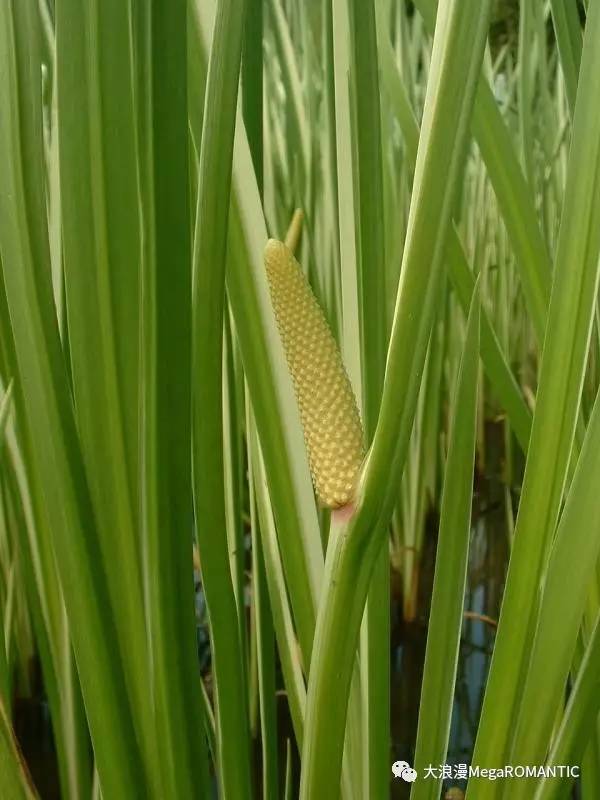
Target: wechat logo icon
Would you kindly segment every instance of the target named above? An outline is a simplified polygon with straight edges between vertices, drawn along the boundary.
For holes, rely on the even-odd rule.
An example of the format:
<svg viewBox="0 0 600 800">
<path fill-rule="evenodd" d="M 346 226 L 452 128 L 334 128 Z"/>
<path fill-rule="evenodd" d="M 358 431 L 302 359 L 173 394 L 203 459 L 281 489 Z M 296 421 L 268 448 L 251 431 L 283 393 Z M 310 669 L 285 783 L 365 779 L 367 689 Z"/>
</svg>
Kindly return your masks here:
<svg viewBox="0 0 600 800">
<path fill-rule="evenodd" d="M 397 761 L 392 764 L 392 772 L 395 778 L 402 778 L 406 782 L 411 783 L 415 781 L 417 777 L 417 771 L 411 767 L 406 761 Z"/>
</svg>

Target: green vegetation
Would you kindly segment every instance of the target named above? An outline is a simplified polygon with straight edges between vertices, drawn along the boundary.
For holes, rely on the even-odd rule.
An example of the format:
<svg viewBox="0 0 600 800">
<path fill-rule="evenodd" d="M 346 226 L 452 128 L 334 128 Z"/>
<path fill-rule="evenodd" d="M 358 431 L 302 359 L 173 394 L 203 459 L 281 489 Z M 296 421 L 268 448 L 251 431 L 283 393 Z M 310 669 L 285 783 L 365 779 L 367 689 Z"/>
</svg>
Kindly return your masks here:
<svg viewBox="0 0 600 800">
<path fill-rule="evenodd" d="M 375 800 L 400 789 L 391 771 L 391 583 L 401 585 L 401 614 L 407 626 L 428 614 L 418 721 L 407 758 L 418 771 L 411 800 L 439 799 L 449 784 L 423 778 L 426 766 L 447 761 L 464 620 L 471 534 L 487 469 L 501 471 L 502 541 L 510 553 L 471 763 L 485 769 L 508 765 L 579 765 L 582 800 L 600 798 L 600 401 L 600 101 L 600 0 L 414 0 L 0 0 L 0 620 L 0 797 L 45 797 L 17 744 L 17 698 L 33 697 L 37 662 L 50 714 L 61 793 L 64 800 L 162 800 L 279 798 Z M 303 269 L 339 347 L 361 413 L 366 451 L 350 513 L 324 508 L 315 497 L 294 387 L 275 318 L 263 255 L 268 238 L 285 241 Z M 572 777 L 470 778 L 467 800 L 552 800 L 571 796 Z M 193 565 L 198 571 L 211 652 L 199 660 Z M 432 586 L 425 576 L 426 547 L 436 550 Z M 348 441 L 312 452 L 343 452 Z M 319 340 L 332 345 L 319 316 Z"/>
</svg>

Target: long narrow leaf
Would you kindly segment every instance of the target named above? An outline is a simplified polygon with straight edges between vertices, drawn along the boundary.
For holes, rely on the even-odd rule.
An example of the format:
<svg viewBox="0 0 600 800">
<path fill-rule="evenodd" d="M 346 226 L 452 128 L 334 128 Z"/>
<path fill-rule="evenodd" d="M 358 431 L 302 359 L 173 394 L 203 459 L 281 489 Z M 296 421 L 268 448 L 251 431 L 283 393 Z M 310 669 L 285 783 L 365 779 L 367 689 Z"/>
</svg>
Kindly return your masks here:
<svg viewBox="0 0 600 800">
<path fill-rule="evenodd" d="M 193 402 L 194 502 L 204 590 L 211 624 L 212 657 L 216 692 L 218 766 L 224 798 L 251 797 L 249 754 L 249 729 L 243 658 L 227 543 L 223 473 L 222 355 L 227 231 L 230 197 L 231 170 L 245 5 L 222 0 L 218 4 L 209 63 L 201 144 L 194 245 L 192 369 L 193 375 Z"/>
<path fill-rule="evenodd" d="M 475 763 L 484 763 L 507 755 L 518 706 L 530 642 L 532 619 L 542 563 L 555 530 L 574 437 L 598 282 L 600 243 L 600 110 L 594 99 L 596 77 L 600 68 L 600 3 L 595 2 L 590 6 L 585 36 L 580 83 L 578 91 L 565 201 L 558 244 L 554 281 L 531 439 L 499 625 L 474 756 Z M 478 800 L 493 796 L 496 790 L 489 781 L 471 781 Z"/>
<path fill-rule="evenodd" d="M 73 409 L 52 300 L 48 246 L 46 238 L 42 172 L 42 137 L 39 52 L 39 30 L 37 26 L 37 4 L 8 2 L 0 4 L 0 95 L 3 108 L 12 108 L 14 113 L 1 115 L 0 128 L 0 154 L 7 168 L 0 198 L 0 245 L 4 277 L 28 422 L 35 445 L 35 457 L 42 483 L 57 557 L 96 757 L 106 793 L 144 797 L 145 785 L 118 649 L 95 523 L 73 413 Z"/>
<path fill-rule="evenodd" d="M 379 420 L 360 489 L 356 514 L 347 528 L 334 533 L 328 547 L 326 569 L 326 590 L 320 609 L 315 640 L 315 655 L 311 664 L 300 796 L 305 800 L 319 793 L 334 794 L 338 791 L 345 720 L 357 636 L 371 573 L 385 537 L 395 498 L 394 488 L 404 466 L 432 322 L 454 191 L 464 150 L 471 108 L 482 59 L 490 5 L 483 3 L 450 2 L 441 3 L 416 170 L 414 192 Z"/>
<path fill-rule="evenodd" d="M 585 750 L 590 740 L 590 732 L 596 724 L 600 703 L 600 617 L 597 618 L 587 649 L 570 696 L 561 724 L 554 740 L 547 761 L 549 767 L 564 765 L 578 765 L 582 762 Z M 550 776 L 540 781 L 535 794 L 535 800 L 556 800 L 567 797 L 572 779 L 569 775 L 563 775 L 560 780 Z"/>
<path fill-rule="evenodd" d="M 600 508 L 596 478 L 600 471 L 600 400 L 594 407 L 578 463 L 544 574 L 537 624 L 513 742 L 513 753 L 525 763 L 540 763 L 548 750 L 553 726 L 564 692 L 589 589 L 593 579 L 600 549 Z M 527 780 L 509 783 L 511 798 L 528 797 L 532 787 Z M 571 587 L 568 593 L 563 592 L 566 585 Z"/>
<path fill-rule="evenodd" d="M 442 499 L 440 525 L 436 557 L 436 564 L 428 629 L 415 755 L 415 770 L 423 777 L 427 765 L 445 763 L 448 744 L 456 678 L 467 570 L 472 498 L 472 479 L 475 451 L 475 445 L 479 343 L 480 303 L 477 286 L 471 305 L 455 396 Z M 411 793 L 411 800 L 437 800 L 441 787 L 441 779 L 415 781 Z"/>
<path fill-rule="evenodd" d="M 161 796 L 168 800 L 184 800 L 209 791 L 208 765 L 197 654 L 192 561 L 191 410 L 191 254 L 187 108 L 187 4 L 182 0 L 157 0 L 151 4 L 136 1 L 134 26 L 136 69 L 135 97 L 138 109 L 139 185 L 143 211 L 142 286 L 140 402 L 141 406 L 141 512 L 145 594 L 153 685 L 153 701 L 157 732 L 160 739 Z"/>
</svg>

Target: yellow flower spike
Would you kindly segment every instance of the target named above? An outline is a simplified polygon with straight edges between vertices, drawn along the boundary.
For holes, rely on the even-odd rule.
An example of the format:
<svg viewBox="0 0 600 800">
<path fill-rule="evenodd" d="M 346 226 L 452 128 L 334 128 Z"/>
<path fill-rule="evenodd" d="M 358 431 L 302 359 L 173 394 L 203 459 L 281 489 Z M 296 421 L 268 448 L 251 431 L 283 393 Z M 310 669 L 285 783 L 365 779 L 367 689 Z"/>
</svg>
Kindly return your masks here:
<svg viewBox="0 0 600 800">
<path fill-rule="evenodd" d="M 353 500 L 360 468 L 364 457 L 362 426 L 355 398 L 336 343 L 323 313 L 299 264 L 290 249 L 282 242 L 272 239 L 266 245 L 264 257 L 273 306 L 289 369 L 293 379 L 315 491 L 323 506 L 335 509 L 345 506 Z"/>
</svg>

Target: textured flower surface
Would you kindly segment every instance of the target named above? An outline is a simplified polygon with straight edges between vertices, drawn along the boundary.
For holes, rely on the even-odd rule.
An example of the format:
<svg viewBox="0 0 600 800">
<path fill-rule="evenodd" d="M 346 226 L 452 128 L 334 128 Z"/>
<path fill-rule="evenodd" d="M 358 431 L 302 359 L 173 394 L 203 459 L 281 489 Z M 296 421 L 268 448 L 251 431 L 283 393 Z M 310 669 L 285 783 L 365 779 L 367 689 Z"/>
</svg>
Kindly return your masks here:
<svg viewBox="0 0 600 800">
<path fill-rule="evenodd" d="M 299 264 L 290 250 L 284 243 L 271 239 L 265 247 L 265 265 L 278 326 L 296 393 L 315 491 L 321 503 L 330 508 L 340 508 L 353 500 L 358 475 L 364 456 L 362 425 L 356 401 L 337 345 L 323 313 Z"/>
</svg>

